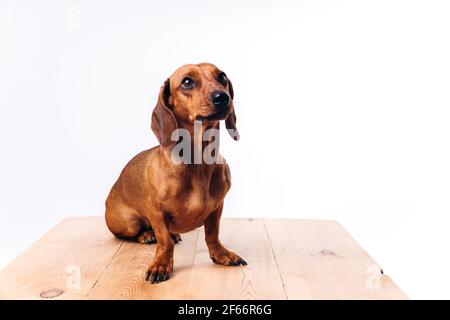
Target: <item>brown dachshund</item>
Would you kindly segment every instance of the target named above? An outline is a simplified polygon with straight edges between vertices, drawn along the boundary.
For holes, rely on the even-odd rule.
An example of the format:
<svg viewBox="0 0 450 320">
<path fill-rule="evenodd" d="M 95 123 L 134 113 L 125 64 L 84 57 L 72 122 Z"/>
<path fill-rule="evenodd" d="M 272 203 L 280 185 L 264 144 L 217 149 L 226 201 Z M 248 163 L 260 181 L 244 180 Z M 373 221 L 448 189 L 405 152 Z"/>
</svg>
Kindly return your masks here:
<svg viewBox="0 0 450 320">
<path fill-rule="evenodd" d="M 185 129 L 193 138 L 189 145 L 192 149 L 191 155 L 201 154 L 212 141 L 203 139 L 203 134 L 210 128 L 219 129 L 219 120 L 225 120 L 227 130 L 235 140 L 239 139 L 236 127 L 236 117 L 233 104 L 233 89 L 230 81 L 225 74 L 212 64 L 202 63 L 197 65 L 185 65 L 176 70 L 161 88 L 157 104 L 152 113 L 151 127 L 158 140 L 160 145 L 138 154 L 127 164 L 114 184 L 106 201 L 106 222 L 110 231 L 117 237 L 144 243 L 157 243 L 156 254 L 146 273 L 146 279 L 152 283 L 158 283 L 169 278 L 173 270 L 173 258 L 174 244 L 181 241 L 179 233 L 188 232 L 204 224 L 205 238 L 211 259 L 215 263 L 229 266 L 246 265 L 247 263 L 235 253 L 225 248 L 219 240 L 219 229 L 224 199 L 231 185 L 229 167 L 217 151 L 216 160 L 211 164 L 173 161 L 172 150 L 182 140 L 171 134 L 178 129 Z M 200 133 L 195 136 L 194 128 L 199 123 Z"/>
</svg>

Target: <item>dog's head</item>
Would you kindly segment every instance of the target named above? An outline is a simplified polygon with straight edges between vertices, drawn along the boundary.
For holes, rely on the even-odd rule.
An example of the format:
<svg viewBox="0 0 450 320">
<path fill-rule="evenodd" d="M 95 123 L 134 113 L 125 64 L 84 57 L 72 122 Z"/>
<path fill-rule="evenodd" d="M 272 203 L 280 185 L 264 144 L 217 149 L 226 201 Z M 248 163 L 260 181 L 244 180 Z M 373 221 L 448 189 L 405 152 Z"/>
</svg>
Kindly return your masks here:
<svg viewBox="0 0 450 320">
<path fill-rule="evenodd" d="M 198 120 L 208 124 L 212 127 L 216 126 L 220 120 L 225 120 L 228 131 L 234 140 L 239 140 L 239 135 L 236 126 L 236 115 L 234 109 L 233 102 L 234 94 L 231 82 L 223 71 L 219 70 L 216 66 L 208 63 L 194 64 L 185 65 L 176 70 L 169 79 L 167 79 L 161 88 L 157 104 L 152 115 L 152 129 L 162 146 L 167 146 L 173 143 L 171 139 L 172 132 L 181 126 L 185 128 L 190 127 L 194 125 L 194 121 Z"/>
</svg>

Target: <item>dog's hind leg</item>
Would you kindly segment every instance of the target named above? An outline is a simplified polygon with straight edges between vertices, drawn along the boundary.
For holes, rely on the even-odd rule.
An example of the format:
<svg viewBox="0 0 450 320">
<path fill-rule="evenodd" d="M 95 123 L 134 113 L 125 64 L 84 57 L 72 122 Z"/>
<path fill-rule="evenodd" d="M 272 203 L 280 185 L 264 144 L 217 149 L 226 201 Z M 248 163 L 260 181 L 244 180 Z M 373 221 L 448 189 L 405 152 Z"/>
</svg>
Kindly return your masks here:
<svg viewBox="0 0 450 320">
<path fill-rule="evenodd" d="M 144 230 L 137 236 L 136 236 L 135 240 L 140 243 L 147 244 L 152 244 L 157 243 L 157 241 L 153 228 L 150 227 L 150 229 Z M 171 237 L 175 244 L 176 244 L 182 241 L 182 239 L 180 235 L 179 234 L 171 233 Z"/>
<path fill-rule="evenodd" d="M 105 218 L 108 229 L 117 237 L 123 239 L 145 243 L 151 243 L 152 238 L 151 233 L 147 230 L 152 227 L 145 221 L 144 221 L 136 210 L 126 205 L 119 201 L 111 199 L 108 199 L 106 203 L 106 209 Z M 153 235 L 153 240 L 155 240 L 154 233 Z"/>
<path fill-rule="evenodd" d="M 107 200 L 105 219 L 108 227 L 115 236 L 119 238 L 144 244 L 152 244 L 157 243 L 155 233 L 150 223 L 147 219 L 141 217 L 138 212 L 118 201 Z M 175 244 L 181 242 L 181 238 L 180 234 L 170 233 L 171 238 Z"/>
<path fill-rule="evenodd" d="M 155 233 L 152 227 L 148 228 L 142 223 L 139 230 L 136 235 L 136 232 L 137 229 L 133 226 L 126 231 L 126 233 L 119 233 L 115 236 L 131 241 L 134 241 L 143 244 L 154 244 L 158 242 L 156 238 Z M 175 244 L 176 244 L 182 241 L 181 236 L 178 234 L 170 233 L 171 237 Z M 132 234 L 135 234 L 133 237 Z"/>
<path fill-rule="evenodd" d="M 144 244 L 153 244 L 157 242 L 156 239 L 154 232 L 152 228 L 149 228 L 151 229 L 141 231 L 134 239 L 137 242 Z"/>
<path fill-rule="evenodd" d="M 179 234 L 171 233 L 171 235 L 170 233 L 171 237 L 175 244 L 176 244 L 182 241 L 182 239 L 180 235 Z"/>
</svg>

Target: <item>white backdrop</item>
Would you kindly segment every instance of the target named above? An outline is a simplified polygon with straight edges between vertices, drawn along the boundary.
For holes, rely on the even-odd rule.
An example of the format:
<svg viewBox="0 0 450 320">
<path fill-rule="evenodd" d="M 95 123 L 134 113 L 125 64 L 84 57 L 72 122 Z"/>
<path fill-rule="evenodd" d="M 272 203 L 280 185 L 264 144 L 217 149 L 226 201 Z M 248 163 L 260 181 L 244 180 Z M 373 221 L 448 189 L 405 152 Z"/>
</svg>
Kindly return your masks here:
<svg viewBox="0 0 450 320">
<path fill-rule="evenodd" d="M 224 216 L 253 217 L 335 219 L 342 223 L 411 298 L 450 298 L 449 219 L 450 207 L 450 93 L 450 3 L 445 1 L 235 1 L 35 1 L 0 1 L 0 131 L 1 147 L 0 170 L 0 267 L 4 266 L 65 216 L 103 215 L 105 197 L 121 169 L 133 155 L 157 143 L 150 129 L 150 117 L 161 83 L 181 64 L 211 61 L 225 71 L 233 82 L 241 142 L 235 142 L 223 135 L 221 151 L 231 166 L 233 186 L 226 200 Z"/>
</svg>

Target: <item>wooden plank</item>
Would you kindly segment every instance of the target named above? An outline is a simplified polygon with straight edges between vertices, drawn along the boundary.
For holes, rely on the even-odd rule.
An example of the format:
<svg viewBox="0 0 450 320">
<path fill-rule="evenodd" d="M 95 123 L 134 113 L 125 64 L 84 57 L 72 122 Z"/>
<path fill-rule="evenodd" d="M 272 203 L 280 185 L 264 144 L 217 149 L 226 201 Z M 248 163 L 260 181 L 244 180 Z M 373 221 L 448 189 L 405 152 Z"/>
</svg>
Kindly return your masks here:
<svg viewBox="0 0 450 320">
<path fill-rule="evenodd" d="M 66 219 L 41 239 L 0 273 L 0 298 L 15 299 L 230 299 L 400 299 L 408 298 L 388 277 L 380 273 L 380 267 L 351 237 L 339 224 L 333 221 L 293 220 L 222 219 L 221 239 L 225 246 L 243 257 L 250 264 L 246 267 L 228 267 L 215 265 L 211 262 L 204 238 L 203 228 L 182 235 L 183 243 L 175 245 L 175 272 L 169 281 L 154 285 L 144 281 L 144 274 L 155 252 L 156 245 L 145 245 L 119 240 L 113 237 L 107 229 L 103 217 L 90 218 L 74 218 Z"/>
<path fill-rule="evenodd" d="M 179 299 L 188 298 L 188 292 L 186 291 L 195 254 L 197 240 L 199 229 L 198 229 L 182 235 L 182 242 L 175 245 L 174 260 L 174 272 L 170 280 L 162 283 L 154 284 L 144 281 L 145 273 L 154 256 L 156 248 L 156 244 L 141 244 L 125 241 L 113 260 L 92 290 L 89 295 L 89 299 Z"/>
<path fill-rule="evenodd" d="M 381 268 L 352 238 L 336 221 L 301 220 L 265 220 L 267 229 L 285 288 L 288 299 L 407 299 L 406 295 L 397 287 L 389 277 L 381 273 Z"/>
<path fill-rule="evenodd" d="M 241 266 L 235 267 L 223 266 L 212 264 L 204 238 L 204 230 L 202 229 L 198 238 L 197 250 L 187 291 L 190 299 L 285 299 L 286 297 L 267 234 L 262 219 L 223 219 L 221 223 L 220 238 L 224 246 L 238 254 L 249 263 L 246 267 Z"/>
<path fill-rule="evenodd" d="M 204 239 L 204 228 L 182 235 L 183 242 L 175 246 L 174 261 L 174 273 L 170 281 L 152 285 L 144 281 L 144 274 L 155 252 L 156 245 L 142 245 L 126 242 L 122 246 L 107 269 L 89 295 L 91 299 L 256 299 L 279 299 L 286 298 L 272 251 L 262 220 L 250 220 L 228 219 L 222 221 L 221 238 L 224 244 L 247 259 L 249 266 L 245 267 L 229 267 L 214 265 L 211 260 Z"/>
<path fill-rule="evenodd" d="M 116 239 L 109 233 L 102 217 L 88 217 L 84 218 L 68 218 L 63 221 L 15 260 L 0 273 L 0 299 L 80 299 L 85 298 L 90 290 L 107 266 L 123 242 Z"/>
</svg>

